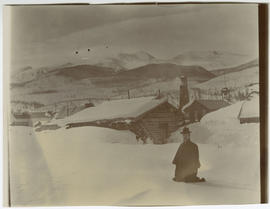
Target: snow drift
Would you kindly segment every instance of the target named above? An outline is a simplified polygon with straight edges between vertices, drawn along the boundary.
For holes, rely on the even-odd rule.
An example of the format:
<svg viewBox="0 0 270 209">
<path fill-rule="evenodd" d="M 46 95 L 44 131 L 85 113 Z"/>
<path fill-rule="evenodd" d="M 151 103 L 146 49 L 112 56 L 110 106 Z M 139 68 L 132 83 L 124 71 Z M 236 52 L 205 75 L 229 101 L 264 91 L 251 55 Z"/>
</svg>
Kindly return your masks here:
<svg viewBox="0 0 270 209">
<path fill-rule="evenodd" d="M 11 190 L 13 195 L 12 206 L 49 205 L 187 205 L 210 204 L 233 204 L 256 203 L 260 202 L 259 124 L 241 125 L 236 117 L 242 104 L 240 102 L 230 106 L 208 114 L 203 118 L 201 122 L 190 125 L 192 140 L 197 143 L 199 147 L 201 166 L 198 175 L 206 178 L 208 182 L 195 184 L 177 183 L 171 180 L 174 175 L 174 167 L 171 162 L 182 139 L 178 130 L 170 137 L 172 143 L 162 145 L 144 144 L 138 144 L 134 135 L 128 131 L 119 131 L 105 128 L 91 127 L 84 127 L 69 129 L 61 129 L 35 133 L 31 128 L 17 127 L 11 127 L 12 139 L 11 149 L 13 153 L 11 157 L 13 177 Z"/>
</svg>

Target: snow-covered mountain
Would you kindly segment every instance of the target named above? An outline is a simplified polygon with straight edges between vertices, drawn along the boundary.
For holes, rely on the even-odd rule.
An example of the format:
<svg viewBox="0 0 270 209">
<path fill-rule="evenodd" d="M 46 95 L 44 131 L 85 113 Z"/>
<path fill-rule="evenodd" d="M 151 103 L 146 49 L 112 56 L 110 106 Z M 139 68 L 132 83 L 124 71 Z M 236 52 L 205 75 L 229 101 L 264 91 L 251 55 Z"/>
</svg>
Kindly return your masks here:
<svg viewBox="0 0 270 209">
<path fill-rule="evenodd" d="M 194 51 L 182 53 L 176 56 L 169 61 L 172 63 L 174 63 L 182 65 L 197 65 L 201 66 L 210 71 L 218 69 L 222 69 L 236 66 L 247 62 L 254 58 L 247 55 L 241 54 L 228 52 L 213 50 L 215 51 Z"/>
<path fill-rule="evenodd" d="M 67 84 L 71 85 L 73 83 L 84 85 L 86 80 L 97 86 L 95 87 L 110 88 L 116 86 L 124 88 L 132 84 L 135 86 L 142 82 L 148 83 L 148 80 L 155 79 L 163 81 L 168 81 L 177 77 L 183 75 L 187 76 L 190 80 L 198 82 L 204 82 L 216 76 L 210 72 L 199 66 L 184 66 L 167 63 L 162 63 L 160 64 L 150 64 L 129 70 L 116 72 L 112 68 L 104 67 L 93 65 L 79 65 L 68 67 L 64 67 L 42 71 L 42 76 L 37 76 L 40 74 L 35 74 L 28 80 L 24 80 L 24 79 L 20 82 L 15 82 L 11 83 L 13 87 L 32 88 L 30 89 L 37 87 L 39 92 L 41 89 L 56 88 L 56 86 L 63 86 L 62 81 Z"/>
<path fill-rule="evenodd" d="M 30 82 L 30 81 L 38 79 L 43 76 L 45 76 L 49 73 L 57 69 L 60 69 L 73 66 L 75 64 L 69 63 L 65 63 L 65 64 L 53 66 L 43 67 L 38 68 L 34 68 L 30 66 L 25 67 L 20 69 L 14 70 L 11 75 L 11 83 L 14 84 Z"/>
<path fill-rule="evenodd" d="M 150 64 L 127 71 L 122 72 L 118 73 L 119 77 L 123 76 L 126 77 L 134 77 L 143 79 L 144 78 L 156 78 L 165 79 L 174 78 L 178 77 L 182 75 L 187 76 L 190 80 L 205 81 L 210 79 L 211 78 L 215 77 L 216 76 L 202 67 L 198 66 L 187 66 L 179 65 L 168 63 L 161 63 L 159 64 Z"/>
<path fill-rule="evenodd" d="M 11 76 L 12 83 L 17 83 L 28 82 L 32 80 L 36 79 L 41 76 L 47 73 L 47 68 L 43 68 L 35 69 L 31 67 L 26 67 L 28 68 L 24 68 L 19 71 L 13 73 Z"/>
<path fill-rule="evenodd" d="M 94 64 L 99 66 L 108 67 L 115 69 L 115 71 L 124 70 L 128 70 L 150 64 L 168 63 L 182 65 L 197 65 L 203 67 L 208 70 L 212 71 L 213 70 L 225 69 L 241 65 L 249 61 L 254 58 L 243 54 L 233 53 L 221 51 L 213 50 L 215 51 L 195 51 L 185 52 L 178 55 L 174 57 L 167 59 L 159 58 L 154 56 L 149 53 L 144 51 L 140 51 L 133 53 L 118 53 L 113 56 L 109 56 L 105 58 Z M 254 65 L 256 62 L 254 60 Z"/>
<path fill-rule="evenodd" d="M 135 52 L 117 52 L 109 54 L 104 54 L 102 58 L 98 57 L 95 59 L 90 59 L 88 54 L 81 54 L 84 52 L 80 52 L 78 56 L 82 56 L 84 60 L 78 59 L 71 63 L 70 62 L 62 65 L 52 66 L 47 66 L 39 68 L 34 68 L 30 66 L 24 67 L 19 70 L 16 70 L 12 75 L 12 83 L 25 82 L 32 80 L 38 76 L 43 74 L 52 70 L 79 65 L 89 65 L 102 67 L 112 69 L 116 72 L 122 71 L 129 70 L 151 64 L 158 64 L 167 63 L 179 65 L 194 66 L 200 66 L 204 68 L 209 71 L 213 71 L 213 73 L 217 75 L 229 72 L 240 70 L 249 66 L 255 66 L 258 64 L 258 60 L 254 60 L 250 62 L 250 60 L 255 59 L 245 55 L 241 54 L 218 51 L 194 51 L 182 53 L 172 58 L 168 59 L 164 59 L 156 57 L 149 53 L 145 51 L 139 51 Z"/>
<path fill-rule="evenodd" d="M 143 51 L 137 51 L 139 52 L 131 53 L 120 53 L 115 56 L 105 58 L 97 63 L 94 64 L 98 66 L 113 68 L 115 71 L 128 70 L 139 67 L 149 64 L 155 63 L 159 63 L 163 62 L 163 61 L 156 58 L 152 55 L 147 52 Z"/>
<path fill-rule="evenodd" d="M 102 59 L 97 62 L 85 59 L 83 62 L 79 62 L 71 63 L 70 62 L 60 65 L 48 66 L 36 68 L 29 66 L 24 67 L 20 69 L 14 70 L 11 76 L 11 83 L 22 83 L 31 81 L 39 78 L 39 77 L 47 75 L 48 73 L 52 73 L 53 71 L 57 71 L 61 70 L 62 72 L 66 69 L 68 72 L 73 67 L 78 69 L 84 66 L 91 66 L 91 68 L 101 69 L 101 71 L 105 70 L 117 72 L 125 70 L 129 70 L 135 68 L 154 63 L 162 63 L 163 61 L 157 59 L 149 53 L 143 51 L 139 51 L 134 53 L 119 53 L 113 56 L 108 56 Z"/>
<path fill-rule="evenodd" d="M 70 98 L 83 98 L 96 97 L 109 98 L 117 96 L 122 96 L 127 94 L 127 89 L 132 90 L 132 96 L 145 95 L 155 93 L 159 88 L 162 92 L 175 91 L 179 88 L 179 82 L 174 82 L 175 78 L 179 77 L 183 75 L 187 76 L 190 84 L 196 84 L 210 79 L 216 76 L 199 66 L 184 66 L 167 63 L 161 63 L 159 64 L 150 64 L 129 70 L 116 72 L 111 68 L 92 65 L 78 65 L 47 70 L 44 75 L 35 77 L 31 80 L 25 81 L 18 83 L 11 83 L 12 91 L 12 98 L 24 101 L 39 101 L 45 104 L 64 100 Z M 133 57 L 127 56 L 127 60 Z"/>
<path fill-rule="evenodd" d="M 132 53 L 118 53 L 114 56 L 107 56 L 96 65 L 92 64 L 90 60 L 85 60 L 86 64 L 74 64 L 74 62 L 62 65 L 46 67 L 35 69 L 31 67 L 27 67 L 13 74 L 11 79 L 12 97 L 25 101 L 42 101 L 42 103 L 55 102 L 72 97 L 73 98 L 100 97 L 104 98 L 122 96 L 127 94 L 127 89 L 131 91 L 132 96 L 145 95 L 152 94 L 160 90 L 164 93 L 174 93 L 177 95 L 179 81 L 175 80 L 179 76 L 184 75 L 188 77 L 189 85 L 190 89 L 194 87 L 206 90 L 209 89 L 219 89 L 225 86 L 232 88 L 238 87 L 242 88 L 250 84 L 259 83 L 258 68 L 258 61 L 246 62 L 240 61 L 246 59 L 246 56 L 237 54 L 215 51 L 209 52 L 191 52 L 179 55 L 172 59 L 168 60 L 158 59 L 149 53 L 142 51 Z M 203 65 L 219 67 L 218 70 L 208 71 Z M 226 76 L 217 76 L 215 75 L 226 74 Z M 239 66 L 234 64 L 240 62 Z M 185 65 L 175 63 L 185 63 Z M 230 65 L 234 67 L 226 67 Z"/>
</svg>

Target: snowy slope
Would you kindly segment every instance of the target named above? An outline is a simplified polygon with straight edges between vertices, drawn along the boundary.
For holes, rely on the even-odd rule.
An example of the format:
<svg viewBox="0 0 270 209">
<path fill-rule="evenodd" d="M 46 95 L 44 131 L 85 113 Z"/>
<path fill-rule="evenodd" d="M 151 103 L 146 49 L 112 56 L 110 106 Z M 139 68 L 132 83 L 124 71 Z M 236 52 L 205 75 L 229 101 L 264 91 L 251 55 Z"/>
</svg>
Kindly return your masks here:
<svg viewBox="0 0 270 209">
<path fill-rule="evenodd" d="M 223 51 L 215 50 L 213 51 L 193 51 L 182 53 L 174 57 L 171 62 L 173 62 L 182 65 L 197 65 L 201 66 L 210 71 L 218 69 L 222 69 L 236 66 L 247 62 L 254 58 L 247 55 L 229 52 Z"/>
<path fill-rule="evenodd" d="M 220 89 L 224 87 L 224 86 L 229 87 L 243 87 L 247 86 L 251 84 L 259 83 L 259 70 L 258 66 L 256 67 L 248 68 L 248 69 L 237 72 L 230 73 L 223 75 L 218 76 L 207 81 L 199 84 L 195 86 L 195 87 L 203 89 L 209 89 L 211 88 L 216 89 L 214 88 Z"/>
<path fill-rule="evenodd" d="M 39 142 L 35 138 L 35 134 L 31 128 L 20 127 L 16 128 L 11 127 L 10 132 L 10 138 L 9 142 L 10 150 L 10 164 L 11 178 L 10 182 L 11 192 L 11 201 L 12 205 L 51 205 L 55 201 L 57 196 L 56 189 L 52 181 L 52 176 L 43 152 Z"/>
<path fill-rule="evenodd" d="M 208 80 L 215 76 L 199 66 L 182 66 L 166 63 L 168 64 L 156 64 L 146 65 L 142 67 L 127 71 L 114 73 L 111 68 L 107 68 L 89 65 L 72 66 L 52 70 L 42 76 L 27 82 L 12 84 L 11 93 L 11 100 L 28 101 L 26 102 L 34 101 L 46 104 L 50 104 L 63 100 L 83 98 L 103 98 L 105 99 L 117 96 L 122 96 L 127 97 L 127 89 L 133 91 L 131 96 L 135 97 L 155 94 L 159 89 L 163 91 L 179 90 L 178 86 L 176 87 L 174 80 L 181 75 L 185 75 L 189 77 L 189 85 Z"/>
<path fill-rule="evenodd" d="M 162 145 L 137 144 L 135 135 L 128 131 L 118 131 L 105 128 L 87 127 L 68 129 L 61 129 L 36 133 L 31 128 L 11 127 L 10 131 L 12 135 L 11 144 L 13 152 L 12 159 L 13 182 L 12 187 L 14 205 L 116 205 L 171 205 L 228 204 L 259 203 L 260 198 L 259 175 L 259 124 L 240 124 L 237 118 L 241 103 L 238 103 L 208 114 L 203 118 L 201 123 L 190 125 L 192 140 L 199 144 L 201 167 L 198 175 L 206 178 L 208 182 L 195 184 L 177 183 L 171 180 L 174 174 L 174 167 L 171 162 L 182 138 L 177 130 L 171 138 L 174 143 Z"/>
<path fill-rule="evenodd" d="M 244 102 L 242 101 L 209 113 L 204 116 L 199 123 L 195 123 L 188 126 L 192 132 L 192 138 L 197 142 L 205 144 L 210 144 L 218 146 L 232 146 L 230 147 L 239 146 L 259 146 L 259 124 L 254 123 L 244 124 L 240 124 L 238 117 L 239 113 Z M 175 132 L 170 138 L 170 142 L 178 142 L 182 135 L 178 132 Z M 250 105 L 251 112 L 253 110 L 256 111 L 259 107 L 259 103 L 257 102 L 253 103 L 252 109 Z"/>
<path fill-rule="evenodd" d="M 209 137 L 208 142 L 211 143 L 223 145 L 238 146 L 246 145 L 250 146 L 259 145 L 259 124 L 254 123 L 246 124 L 240 124 L 238 117 L 239 112 L 243 102 L 239 102 L 232 105 L 225 107 L 214 112 L 208 114 L 203 117 L 201 121 L 202 126 L 206 127 L 207 129 L 211 131 L 211 137 Z M 257 109 L 260 103 L 256 103 L 252 108 Z"/>
<path fill-rule="evenodd" d="M 257 59 L 250 61 L 246 63 L 236 66 L 228 68 L 214 70 L 210 72 L 214 73 L 216 75 L 220 75 L 228 73 L 236 72 L 244 70 L 250 68 L 254 67 L 258 67 L 259 65 L 259 60 Z"/>
<path fill-rule="evenodd" d="M 30 81 L 44 77 L 46 77 L 47 74 L 55 70 L 55 69 L 59 69 L 73 66 L 73 64 L 71 63 L 67 63 L 60 65 L 48 66 L 44 67 L 34 68 L 30 66 L 19 69 L 14 69 L 11 73 L 11 83 L 14 84 L 29 82 Z"/>
</svg>

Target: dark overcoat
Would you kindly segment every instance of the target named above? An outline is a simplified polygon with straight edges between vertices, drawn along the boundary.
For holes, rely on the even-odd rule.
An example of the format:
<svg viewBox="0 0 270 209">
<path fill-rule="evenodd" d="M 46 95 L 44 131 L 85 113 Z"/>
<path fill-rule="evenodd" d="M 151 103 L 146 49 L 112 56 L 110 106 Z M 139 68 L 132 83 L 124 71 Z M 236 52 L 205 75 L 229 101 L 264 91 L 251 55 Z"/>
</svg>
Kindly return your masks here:
<svg viewBox="0 0 270 209">
<path fill-rule="evenodd" d="M 189 140 L 189 141 L 182 143 L 179 147 L 175 156 L 173 160 L 173 164 L 177 165 L 176 166 L 175 174 L 175 178 L 179 180 L 183 180 L 187 177 L 191 176 L 192 175 L 196 175 L 197 173 L 197 171 L 200 166 L 199 157 L 199 153 L 198 146 L 194 143 Z"/>
</svg>

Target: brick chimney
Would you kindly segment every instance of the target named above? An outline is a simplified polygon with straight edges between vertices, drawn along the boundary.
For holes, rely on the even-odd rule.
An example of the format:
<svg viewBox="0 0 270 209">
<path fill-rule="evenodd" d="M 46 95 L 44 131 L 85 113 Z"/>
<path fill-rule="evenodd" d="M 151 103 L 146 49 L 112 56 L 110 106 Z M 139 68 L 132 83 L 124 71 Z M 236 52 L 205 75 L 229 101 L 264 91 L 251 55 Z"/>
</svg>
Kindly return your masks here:
<svg viewBox="0 0 270 209">
<path fill-rule="evenodd" d="M 189 96 L 188 89 L 187 78 L 185 76 L 181 76 L 180 79 L 180 84 L 179 99 L 179 110 L 181 111 L 183 106 L 187 104 L 189 101 Z"/>
</svg>

